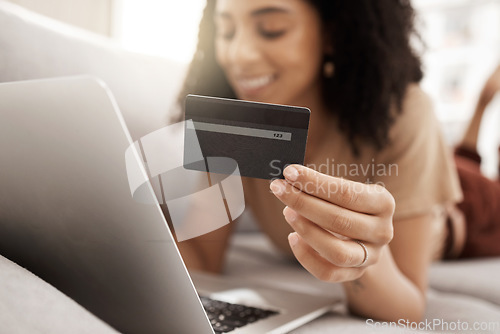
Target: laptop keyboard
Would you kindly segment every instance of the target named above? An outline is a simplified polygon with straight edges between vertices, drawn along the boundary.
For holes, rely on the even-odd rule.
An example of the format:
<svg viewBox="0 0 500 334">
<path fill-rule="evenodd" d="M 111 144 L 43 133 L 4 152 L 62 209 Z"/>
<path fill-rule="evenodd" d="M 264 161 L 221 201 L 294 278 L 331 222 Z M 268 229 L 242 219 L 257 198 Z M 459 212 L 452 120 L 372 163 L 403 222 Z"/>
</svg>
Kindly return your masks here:
<svg viewBox="0 0 500 334">
<path fill-rule="evenodd" d="M 215 300 L 205 297 L 200 297 L 201 301 L 216 334 L 220 334 L 229 332 L 235 329 L 268 317 L 279 314 L 278 312 L 252 307 L 224 302 Z"/>
</svg>

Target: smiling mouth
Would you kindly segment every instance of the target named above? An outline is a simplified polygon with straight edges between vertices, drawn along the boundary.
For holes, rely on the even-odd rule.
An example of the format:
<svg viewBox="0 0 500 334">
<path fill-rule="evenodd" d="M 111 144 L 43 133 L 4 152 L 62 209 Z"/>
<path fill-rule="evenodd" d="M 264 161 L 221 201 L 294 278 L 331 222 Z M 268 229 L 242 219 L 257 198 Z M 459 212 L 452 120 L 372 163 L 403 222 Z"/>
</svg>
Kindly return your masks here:
<svg viewBox="0 0 500 334">
<path fill-rule="evenodd" d="M 248 78 L 241 78 L 236 80 L 238 86 L 242 91 L 249 92 L 253 92 L 261 89 L 267 86 L 271 83 L 276 79 L 276 75 L 265 75 L 267 76 L 263 76 Z"/>
</svg>

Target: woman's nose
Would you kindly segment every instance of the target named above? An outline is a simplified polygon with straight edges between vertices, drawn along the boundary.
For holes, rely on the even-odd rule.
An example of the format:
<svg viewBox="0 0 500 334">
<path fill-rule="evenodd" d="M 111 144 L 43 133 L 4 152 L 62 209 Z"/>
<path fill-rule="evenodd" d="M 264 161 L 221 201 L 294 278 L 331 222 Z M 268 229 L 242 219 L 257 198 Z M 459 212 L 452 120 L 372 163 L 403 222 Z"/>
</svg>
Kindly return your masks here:
<svg viewBox="0 0 500 334">
<path fill-rule="evenodd" d="M 231 44 L 229 52 L 229 59 L 232 64 L 236 66 L 241 67 L 244 69 L 257 63 L 261 60 L 262 54 L 259 48 L 258 41 L 252 36 L 250 32 L 245 32 L 241 32 L 236 34 Z"/>
</svg>

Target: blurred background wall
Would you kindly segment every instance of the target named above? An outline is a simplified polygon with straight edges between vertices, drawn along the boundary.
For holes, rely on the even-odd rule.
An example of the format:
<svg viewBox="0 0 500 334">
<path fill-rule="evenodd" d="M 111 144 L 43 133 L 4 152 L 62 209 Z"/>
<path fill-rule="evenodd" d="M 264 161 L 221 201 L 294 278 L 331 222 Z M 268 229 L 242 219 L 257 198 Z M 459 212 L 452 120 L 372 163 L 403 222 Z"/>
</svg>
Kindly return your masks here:
<svg viewBox="0 0 500 334">
<path fill-rule="evenodd" d="M 112 30 L 112 20 L 113 0 L 6 0 L 22 6 L 28 9 L 50 17 L 91 31 L 100 34 L 107 36 L 111 36 Z"/>
<path fill-rule="evenodd" d="M 500 0 L 411 0 L 417 12 L 417 24 L 426 47 L 422 55 L 426 74 L 422 86 L 434 99 L 436 113 L 442 124 L 446 137 L 451 145 L 458 141 L 472 113 L 480 90 L 485 80 L 500 61 Z M 169 58 L 182 63 L 189 63 L 196 45 L 198 23 L 206 0 L 7 0 L 45 15 L 83 28 L 111 38 L 114 42 L 131 51 Z M 479 150 L 486 158 L 485 171 L 488 175 L 494 175 L 497 157 L 496 148 L 500 142 L 500 98 L 496 98 L 493 108 L 499 111 L 495 113 L 487 113 L 480 139 Z"/>
<path fill-rule="evenodd" d="M 440 120 L 446 137 L 452 146 L 460 139 L 473 112 L 479 94 L 485 81 L 500 62 L 500 0 L 411 0 L 417 11 L 417 24 L 427 48 L 423 54 L 425 77 L 422 84 L 424 89 L 433 99 L 437 116 Z M 494 178 L 498 164 L 498 146 L 500 142 L 500 96 L 497 95 L 484 116 L 479 137 L 478 150 L 483 158 L 482 171 L 489 176 Z"/>
</svg>

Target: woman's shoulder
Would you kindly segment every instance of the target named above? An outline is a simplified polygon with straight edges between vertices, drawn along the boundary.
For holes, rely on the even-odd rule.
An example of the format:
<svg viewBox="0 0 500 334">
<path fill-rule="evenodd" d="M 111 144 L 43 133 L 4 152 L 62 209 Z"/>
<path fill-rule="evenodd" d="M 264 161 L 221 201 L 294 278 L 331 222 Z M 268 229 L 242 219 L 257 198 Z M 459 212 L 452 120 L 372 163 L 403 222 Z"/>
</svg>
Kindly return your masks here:
<svg viewBox="0 0 500 334">
<path fill-rule="evenodd" d="M 389 134 L 391 140 L 399 140 L 406 138 L 411 141 L 413 137 L 422 136 L 430 131 L 435 132 L 439 132 L 439 123 L 435 114 L 432 100 L 428 94 L 417 84 L 412 84 L 408 86 L 404 99 L 403 99 L 400 112 L 396 114 L 394 122 Z"/>
<path fill-rule="evenodd" d="M 434 122 L 436 119 L 432 100 L 428 94 L 423 90 L 419 84 L 410 84 L 407 88 L 404 98 L 402 102 L 402 109 L 399 118 L 408 123 L 415 125 L 430 121 Z"/>
<path fill-rule="evenodd" d="M 424 91 L 419 83 L 412 83 L 408 85 L 406 92 L 405 98 L 405 102 L 414 103 L 429 103 L 431 100 L 428 94 Z"/>
<path fill-rule="evenodd" d="M 402 111 L 397 117 L 390 131 L 390 144 L 379 154 L 379 160 L 386 164 L 397 166 L 397 177 L 383 177 L 379 179 L 384 183 L 396 200 L 397 206 L 395 216 L 399 218 L 412 216 L 430 211 L 435 205 L 439 205 L 453 201 L 460 197 L 460 192 L 450 150 L 442 134 L 440 124 L 435 114 L 431 98 L 424 92 L 420 86 L 415 84 L 408 87 L 402 106 Z"/>
<path fill-rule="evenodd" d="M 391 161 L 403 159 L 418 159 L 444 145 L 444 141 L 440 124 L 434 110 L 433 102 L 427 93 L 417 84 L 411 84 L 407 89 L 402 105 L 402 110 L 396 116 L 389 132 L 389 143 L 381 153 L 381 157 Z"/>
</svg>

